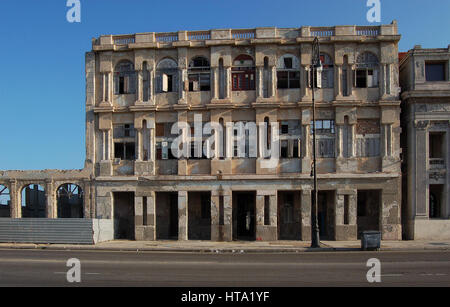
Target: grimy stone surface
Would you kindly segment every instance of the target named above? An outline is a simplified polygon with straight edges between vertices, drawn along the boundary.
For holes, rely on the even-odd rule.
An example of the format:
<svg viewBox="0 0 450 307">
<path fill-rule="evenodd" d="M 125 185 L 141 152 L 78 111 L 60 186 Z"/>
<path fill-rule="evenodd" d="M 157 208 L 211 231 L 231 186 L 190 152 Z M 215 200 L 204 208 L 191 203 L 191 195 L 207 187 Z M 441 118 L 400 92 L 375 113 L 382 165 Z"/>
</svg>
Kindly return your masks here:
<svg viewBox="0 0 450 307">
<path fill-rule="evenodd" d="M 203 216 L 211 219 L 211 241 L 230 241 L 236 238 L 237 223 L 241 223 L 257 240 L 270 241 L 280 239 L 280 229 L 294 229 L 292 235 L 298 240 L 309 240 L 311 236 L 311 195 L 313 188 L 311 173 L 313 147 L 310 124 L 312 119 L 312 91 L 309 87 L 312 42 L 315 36 L 319 36 L 322 59 L 327 62 L 319 77 L 323 87 L 315 90 L 318 131 L 318 180 L 320 193 L 321 226 L 333 235 L 332 240 L 356 240 L 362 219 L 357 215 L 358 191 L 374 190 L 380 193 L 379 227 L 384 239 L 397 240 L 401 238 L 400 102 L 399 97 L 398 42 L 400 38 L 395 20 L 392 24 L 372 27 L 348 26 L 322 27 L 237 29 L 166 33 L 146 33 L 127 35 L 105 35 L 92 40 L 92 50 L 86 53 L 86 160 L 84 170 L 0 171 L 0 183 L 9 189 L 11 195 L 10 218 L 21 218 L 21 191 L 26 184 L 39 184 L 45 187 L 46 217 L 56 218 L 57 190 L 64 183 L 78 184 L 83 190 L 85 217 L 120 220 L 123 216 L 115 216 L 114 205 L 118 192 L 133 192 L 134 202 L 129 203 L 135 230 L 131 240 L 157 240 L 159 233 L 170 239 L 189 240 L 189 192 L 207 192 L 211 195 L 207 205 L 197 203 Z M 203 122 L 210 122 L 222 128 L 223 133 L 214 134 L 213 139 L 224 138 L 223 158 L 173 159 L 167 150 L 174 137 L 170 131 L 172 124 L 181 120 L 190 123 L 200 114 Z M 283 133 L 280 138 L 281 158 L 269 165 L 262 149 L 263 137 L 258 142 L 257 157 L 250 157 L 247 151 L 243 157 L 233 157 L 232 123 L 240 121 L 260 123 L 269 122 L 272 132 L 278 122 Z M 255 197 L 247 202 L 250 209 L 241 216 L 238 208 L 240 192 L 248 192 Z M 355 80 L 356 72 L 364 74 L 364 80 Z M 194 67 L 200 58 L 203 66 L 199 69 Z M 176 207 L 171 193 L 159 194 L 165 192 L 176 193 Z M 282 80 L 287 73 L 292 80 Z M 262 127 L 254 133 L 261 135 Z M 180 136 L 187 140 L 187 132 Z"/>
<path fill-rule="evenodd" d="M 450 95 L 450 81 L 449 77 L 450 65 L 450 45 L 446 48 L 425 49 L 418 45 L 404 54 L 400 63 L 400 82 L 402 89 L 401 97 L 403 105 L 401 121 L 403 144 L 403 163 L 407 173 L 403 181 L 402 216 L 404 238 L 412 240 L 450 239 Z M 443 78 L 439 80 L 428 76 L 429 66 L 435 66 L 440 65 Z M 388 203 L 387 210 L 396 210 L 397 205 L 393 200 Z M 433 147 L 431 137 L 436 134 L 439 138 L 434 146 L 439 146 L 440 150 Z M 395 207 L 389 209 L 390 205 Z"/>
</svg>

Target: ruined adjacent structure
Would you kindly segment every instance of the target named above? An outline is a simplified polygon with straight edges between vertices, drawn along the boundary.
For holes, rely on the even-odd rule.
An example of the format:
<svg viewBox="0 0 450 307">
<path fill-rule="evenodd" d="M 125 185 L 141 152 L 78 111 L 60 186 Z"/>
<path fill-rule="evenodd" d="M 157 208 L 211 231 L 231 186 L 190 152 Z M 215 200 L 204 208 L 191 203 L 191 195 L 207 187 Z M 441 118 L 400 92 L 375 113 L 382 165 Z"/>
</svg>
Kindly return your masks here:
<svg viewBox="0 0 450 307">
<path fill-rule="evenodd" d="M 312 95 L 310 71 L 312 40 L 319 36 L 322 67 L 316 77 L 317 136 L 318 140 L 319 223 L 322 240 L 356 240 L 363 230 L 380 230 L 384 240 L 401 240 L 400 108 L 398 76 L 398 34 L 396 21 L 389 25 L 320 27 L 235 29 L 168 33 L 142 33 L 130 35 L 106 35 L 93 40 L 92 51 L 86 54 L 86 163 L 83 171 L 26 173 L 8 172 L 1 173 L 0 182 L 11 191 L 11 218 L 24 217 L 21 197 L 23 188 L 29 183 L 40 184 L 45 188 L 46 218 L 58 218 L 58 212 L 65 212 L 64 217 L 88 217 L 114 221 L 114 238 L 157 240 L 163 239 L 228 241 L 233 240 L 311 240 Z M 197 140 L 201 146 L 189 145 L 187 157 L 177 158 L 171 148 L 177 136 L 172 129 L 174 123 L 185 122 L 194 127 L 194 119 L 201 117 L 201 121 L 220 128 L 198 136 L 194 128 L 182 131 L 181 138 L 185 141 Z M 58 187 L 78 191 L 74 184 L 82 189 L 83 210 L 60 210 Z M 279 157 L 272 165 L 260 143 L 279 148 Z M 213 157 L 200 149 L 209 148 L 211 139 L 222 144 Z M 236 141 L 238 122 L 244 123 L 242 143 Z M 257 150 L 252 150 L 249 141 L 255 135 L 259 136 Z M 280 137 L 275 143 L 271 138 L 277 126 Z M 246 129 L 248 123 L 257 123 L 257 130 Z M 74 192 L 62 199 L 68 203 Z"/>
<path fill-rule="evenodd" d="M 406 239 L 450 239 L 450 104 L 450 82 L 449 78 L 450 62 L 450 48 L 424 49 L 420 46 L 416 47 L 403 55 L 400 64 L 400 81 L 402 89 L 402 124 L 403 130 L 402 141 L 404 169 L 403 190 L 403 216 L 404 234 Z"/>
</svg>

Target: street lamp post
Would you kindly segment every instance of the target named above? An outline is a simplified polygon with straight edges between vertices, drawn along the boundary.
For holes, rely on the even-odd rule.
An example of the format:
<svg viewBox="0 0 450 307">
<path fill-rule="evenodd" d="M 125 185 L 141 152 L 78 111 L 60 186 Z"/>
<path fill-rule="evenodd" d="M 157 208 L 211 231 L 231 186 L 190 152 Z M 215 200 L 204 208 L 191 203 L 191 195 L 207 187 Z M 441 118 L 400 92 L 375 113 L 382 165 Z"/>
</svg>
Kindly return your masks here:
<svg viewBox="0 0 450 307">
<path fill-rule="evenodd" d="M 314 187 L 314 191 L 312 199 L 312 213 L 311 217 L 312 221 L 312 231 L 311 248 L 320 248 L 319 226 L 318 223 L 318 187 L 317 183 L 316 162 L 316 134 L 315 103 L 315 97 L 316 77 L 317 79 L 316 72 L 317 68 L 321 66 L 320 55 L 320 50 L 319 41 L 317 37 L 314 38 L 312 49 L 312 58 L 311 62 L 312 78 L 311 82 L 312 96 L 313 120 L 313 167 Z"/>
</svg>

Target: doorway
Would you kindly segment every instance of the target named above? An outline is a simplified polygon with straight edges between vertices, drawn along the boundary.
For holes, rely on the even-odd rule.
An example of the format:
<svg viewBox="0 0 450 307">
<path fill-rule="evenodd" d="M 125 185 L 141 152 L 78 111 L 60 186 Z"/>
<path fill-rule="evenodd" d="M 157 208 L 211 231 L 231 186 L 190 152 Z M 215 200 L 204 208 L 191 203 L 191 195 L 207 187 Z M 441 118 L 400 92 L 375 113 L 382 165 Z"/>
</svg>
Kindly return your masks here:
<svg viewBox="0 0 450 307">
<path fill-rule="evenodd" d="M 156 240 L 178 240 L 178 192 L 156 192 Z"/>
<path fill-rule="evenodd" d="M 114 192 L 113 195 L 114 219 L 114 239 L 135 240 L 135 223 L 134 196 L 134 192 Z"/>
<path fill-rule="evenodd" d="M 233 192 L 233 240 L 243 240 L 252 241 L 256 240 L 256 221 L 255 217 L 256 207 L 256 192 Z"/>
<path fill-rule="evenodd" d="M 362 232 L 367 231 L 380 231 L 380 222 L 381 200 L 381 190 L 358 190 L 357 195 L 357 217 L 358 239 L 360 239 Z"/>
<path fill-rule="evenodd" d="M 328 240 L 334 240 L 334 224 L 335 226 L 334 219 L 334 191 L 318 191 L 318 212 L 319 234 L 321 239 Z"/>
</svg>

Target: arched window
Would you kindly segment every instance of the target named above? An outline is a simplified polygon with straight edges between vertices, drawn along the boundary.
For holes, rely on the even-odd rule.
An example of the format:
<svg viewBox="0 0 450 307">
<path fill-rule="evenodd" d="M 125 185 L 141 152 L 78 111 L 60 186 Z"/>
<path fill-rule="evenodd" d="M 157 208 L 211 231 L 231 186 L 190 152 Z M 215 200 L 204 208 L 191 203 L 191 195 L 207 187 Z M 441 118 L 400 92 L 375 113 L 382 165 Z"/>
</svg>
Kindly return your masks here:
<svg viewBox="0 0 450 307">
<path fill-rule="evenodd" d="M 116 65 L 114 73 L 114 91 L 116 95 L 127 94 L 134 94 L 136 90 L 136 76 L 133 63 L 129 61 L 121 61 Z"/>
<path fill-rule="evenodd" d="M 41 185 L 35 184 L 30 184 L 22 189 L 21 197 L 22 207 L 22 218 L 46 218 L 46 196 L 45 189 Z"/>
<path fill-rule="evenodd" d="M 169 58 L 165 58 L 158 63 L 156 70 L 156 85 L 155 89 L 156 93 L 172 92 L 176 92 L 178 89 L 178 68 L 177 64 L 174 60 Z"/>
<path fill-rule="evenodd" d="M 251 56 L 243 54 L 236 57 L 233 63 L 232 72 L 232 91 L 242 91 L 255 90 L 255 66 L 253 58 Z"/>
<path fill-rule="evenodd" d="M 365 52 L 358 55 L 356 61 L 356 68 L 354 72 L 354 86 L 358 88 L 369 88 L 378 87 L 379 83 L 379 64 L 378 59 L 373 53 Z"/>
<path fill-rule="evenodd" d="M 277 88 L 280 89 L 296 88 L 300 88 L 300 63 L 297 57 L 290 54 L 286 54 L 279 58 L 277 65 Z"/>
<path fill-rule="evenodd" d="M 60 186 L 57 191 L 57 210 L 58 218 L 83 218 L 83 193 L 82 189 L 78 185 L 72 184 L 67 183 Z"/>
<path fill-rule="evenodd" d="M 192 59 L 189 65 L 188 73 L 189 85 L 189 91 L 210 91 L 210 66 L 209 62 L 206 58 L 202 57 L 197 57 Z"/>
<path fill-rule="evenodd" d="M 320 59 L 322 66 L 322 77 L 321 75 L 322 83 L 322 88 L 333 88 L 334 86 L 334 64 L 332 59 L 329 55 L 325 53 L 321 53 L 320 55 Z"/>
<path fill-rule="evenodd" d="M 7 217 L 7 218 L 11 217 L 10 213 L 11 207 L 11 201 L 9 189 L 6 186 L 0 185 L 0 217 Z"/>
</svg>

